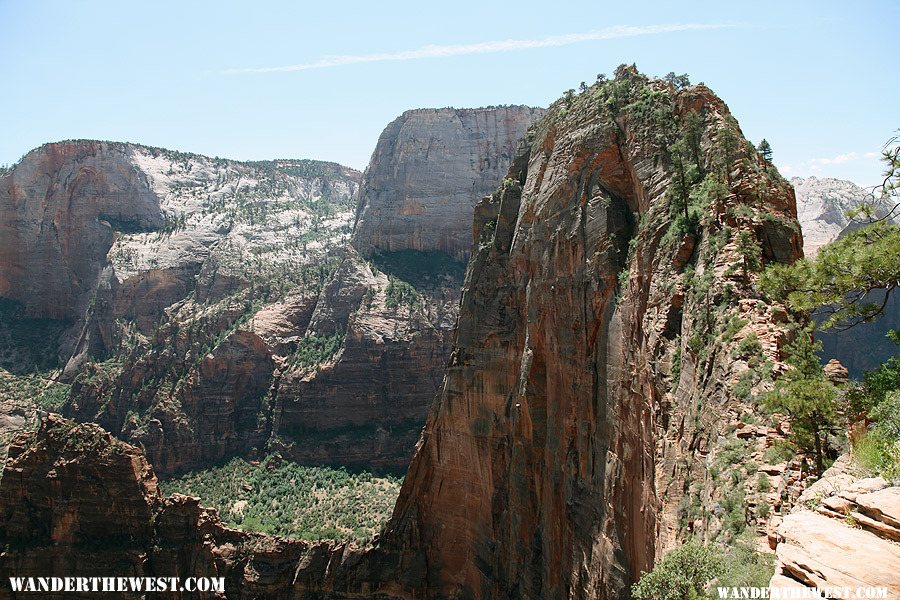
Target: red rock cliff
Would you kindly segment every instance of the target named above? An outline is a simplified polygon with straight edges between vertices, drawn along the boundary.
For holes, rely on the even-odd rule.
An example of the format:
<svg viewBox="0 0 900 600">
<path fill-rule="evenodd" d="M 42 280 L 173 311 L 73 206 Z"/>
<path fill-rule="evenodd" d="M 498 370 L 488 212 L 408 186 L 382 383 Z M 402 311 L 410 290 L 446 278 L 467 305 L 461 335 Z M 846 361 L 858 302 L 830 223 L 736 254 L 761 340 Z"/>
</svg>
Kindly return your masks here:
<svg viewBox="0 0 900 600">
<path fill-rule="evenodd" d="M 743 270 L 735 240 L 746 231 L 760 259 L 790 261 L 801 254 L 792 188 L 744 143 L 724 103 L 703 86 L 678 91 L 623 68 L 615 80 L 555 105 L 531 132 L 503 187 L 476 210 L 476 246 L 466 277 L 455 346 L 442 393 L 426 427 L 385 538 L 424 552 L 428 597 L 481 598 L 619 598 L 662 549 L 684 534 L 673 525 L 679 498 L 702 487 L 713 498 L 702 460 L 716 443 L 721 421 L 739 406 L 729 385 L 748 365 L 732 353 L 737 340 L 756 327 L 768 332 L 763 350 L 777 365 L 779 340 L 784 334 L 770 308 L 755 297 L 752 271 Z M 703 197 L 695 226 L 677 225 L 679 174 L 671 144 L 691 135 L 701 173 L 713 192 Z M 725 320 L 743 314 L 743 328 L 729 338 L 721 334 Z M 722 148 L 728 135 L 742 140 Z"/>
</svg>

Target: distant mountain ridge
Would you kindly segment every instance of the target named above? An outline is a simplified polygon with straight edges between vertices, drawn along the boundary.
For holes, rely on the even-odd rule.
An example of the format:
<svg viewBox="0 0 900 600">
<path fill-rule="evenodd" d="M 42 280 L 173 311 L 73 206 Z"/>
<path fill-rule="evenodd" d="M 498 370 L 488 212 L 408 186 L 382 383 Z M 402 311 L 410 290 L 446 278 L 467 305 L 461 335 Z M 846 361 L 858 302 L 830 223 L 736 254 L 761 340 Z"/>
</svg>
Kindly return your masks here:
<svg viewBox="0 0 900 600">
<path fill-rule="evenodd" d="M 790 180 L 795 189 L 798 215 L 803 235 L 805 256 L 812 259 L 822 247 L 862 224 L 849 220 L 846 212 L 873 198 L 871 192 L 849 181 L 833 178 L 795 177 Z M 852 377 L 860 379 L 865 371 L 874 369 L 890 357 L 897 354 L 897 346 L 885 336 L 888 330 L 900 328 L 900 299 L 895 296 L 890 299 L 885 314 L 874 322 L 861 324 L 845 332 L 820 331 L 815 335 L 823 344 L 822 356 L 825 360 L 836 358 L 848 368 Z"/>
<path fill-rule="evenodd" d="M 810 257 L 815 255 L 822 246 L 836 239 L 851 223 L 846 212 L 856 207 L 872 194 L 865 189 L 850 181 L 832 178 L 820 178 L 811 176 L 806 178 L 794 177 L 789 180 L 794 187 L 797 198 L 798 217 L 803 231 L 805 256 Z"/>
</svg>

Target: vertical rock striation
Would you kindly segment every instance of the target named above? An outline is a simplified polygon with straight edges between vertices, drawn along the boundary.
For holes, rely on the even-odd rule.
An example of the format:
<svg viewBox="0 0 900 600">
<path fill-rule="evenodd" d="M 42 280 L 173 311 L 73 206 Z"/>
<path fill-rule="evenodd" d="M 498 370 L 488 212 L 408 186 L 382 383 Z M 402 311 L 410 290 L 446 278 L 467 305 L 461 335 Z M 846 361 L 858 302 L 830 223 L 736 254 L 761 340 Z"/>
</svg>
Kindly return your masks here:
<svg viewBox="0 0 900 600">
<path fill-rule="evenodd" d="M 716 446 L 721 422 L 740 407 L 728 384 L 748 368 L 733 352 L 737 341 L 756 326 L 772 333 L 762 351 L 777 363 L 780 330 L 770 307 L 753 296 L 752 274 L 742 270 L 736 239 L 741 230 L 751 235 L 763 260 L 791 261 L 801 253 L 792 188 L 745 144 L 722 150 L 725 135 L 740 136 L 725 104 L 703 85 L 679 91 L 623 67 L 615 81 L 554 105 L 528 136 L 502 188 L 477 209 L 477 243 L 467 272 L 454 351 L 439 401 L 429 419 L 383 543 L 424 552 L 427 598 L 618 598 L 661 551 L 687 533 L 674 525 L 677 502 L 692 492 L 715 500 L 714 483 L 704 479 L 706 457 Z M 694 134 L 698 164 L 708 183 L 721 176 L 722 187 L 706 197 L 695 229 L 681 229 L 671 143 Z M 730 339 L 720 335 L 721 322 L 742 314 L 744 326 Z M 691 134 L 688 123 L 699 115 L 702 125 Z"/>
<path fill-rule="evenodd" d="M 471 222 L 474 206 L 481 197 L 492 192 L 507 172 L 518 142 L 532 122 L 543 114 L 543 109 L 520 106 L 494 108 L 462 109 L 422 109 L 408 111 L 389 124 L 380 136 L 369 166 L 364 175 L 360 192 L 353 243 L 363 256 L 370 257 L 377 250 L 389 252 L 410 249 L 422 251 L 435 250 L 445 252 L 457 260 L 466 260 L 471 249 Z"/>
<path fill-rule="evenodd" d="M 473 206 L 496 186 L 508 170 L 519 139 L 544 110 L 526 107 L 469 109 L 427 109 L 408 111 L 389 124 L 382 134 L 361 182 L 351 250 L 320 295 L 309 331 L 317 336 L 342 335 L 341 347 L 333 359 L 314 372 L 288 372 L 280 381 L 274 416 L 275 448 L 299 461 L 406 468 L 428 410 L 439 388 L 449 356 L 457 315 L 464 260 L 470 251 Z M 398 301 L 400 288 L 416 297 Z"/>
<path fill-rule="evenodd" d="M 85 307 L 88 294 L 93 290 L 115 236 L 114 225 L 134 230 L 155 230 L 163 225 L 163 216 L 160 199 L 147 182 L 146 176 L 136 167 L 125 147 L 97 142 L 66 142 L 48 145 L 27 155 L 10 174 L 0 179 L 0 295 L 23 303 L 29 315 L 62 320 L 76 320 Z"/>
</svg>

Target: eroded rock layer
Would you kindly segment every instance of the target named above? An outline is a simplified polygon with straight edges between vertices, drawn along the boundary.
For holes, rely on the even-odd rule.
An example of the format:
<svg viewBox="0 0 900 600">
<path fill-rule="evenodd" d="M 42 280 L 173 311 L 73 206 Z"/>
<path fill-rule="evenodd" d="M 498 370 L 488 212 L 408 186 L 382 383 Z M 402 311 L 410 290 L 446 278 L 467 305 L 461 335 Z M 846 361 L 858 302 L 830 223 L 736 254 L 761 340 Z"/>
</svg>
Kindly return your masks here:
<svg viewBox="0 0 900 600">
<path fill-rule="evenodd" d="M 825 589 L 847 589 L 884 588 L 889 596 L 900 594 L 900 575 L 896 568 L 900 561 L 900 488 L 891 485 L 881 477 L 863 478 L 853 475 L 846 461 L 842 459 L 824 473 L 822 478 L 803 493 L 800 504 L 778 524 L 770 539 L 776 550 L 778 566 L 769 586 L 780 591 L 801 588 L 800 592 L 811 593 L 811 588 Z"/>
<path fill-rule="evenodd" d="M 22 302 L 28 312 L 74 321 L 61 350 L 73 391 L 64 412 L 78 420 L 96 422 L 127 441 L 142 445 L 158 473 L 166 474 L 201 467 L 233 455 L 251 456 L 275 450 L 304 463 L 406 468 L 449 357 L 465 265 L 458 260 L 471 246 L 472 207 L 507 171 L 519 137 L 542 110 L 514 108 L 410 111 L 388 127 L 369 167 L 366 191 L 359 196 L 361 220 L 349 247 L 350 197 L 356 198 L 358 174 L 337 165 L 307 161 L 241 163 L 127 144 L 85 141 L 50 144 L 27 155 L 4 180 L 0 222 L 12 232 L 0 246 L 0 293 Z M 396 222 L 375 217 L 394 213 L 394 199 L 415 193 L 429 208 Z M 456 246 L 437 249 L 417 242 L 431 226 L 446 230 Z M 383 230 L 392 243 L 382 247 L 376 240 Z M 32 280 L 46 281 L 45 288 L 31 290 Z M 417 146 L 427 134 L 429 152 Z"/>
</svg>

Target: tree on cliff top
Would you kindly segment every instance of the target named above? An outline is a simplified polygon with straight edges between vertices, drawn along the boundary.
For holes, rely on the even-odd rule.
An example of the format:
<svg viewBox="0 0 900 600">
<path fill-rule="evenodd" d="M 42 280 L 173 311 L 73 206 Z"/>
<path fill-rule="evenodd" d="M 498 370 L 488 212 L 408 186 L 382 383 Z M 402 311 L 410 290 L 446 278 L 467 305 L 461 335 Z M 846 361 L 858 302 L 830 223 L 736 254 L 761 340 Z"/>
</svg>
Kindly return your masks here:
<svg viewBox="0 0 900 600">
<path fill-rule="evenodd" d="M 773 156 L 773 152 L 770 143 L 766 139 L 762 139 L 757 148 L 757 150 L 762 157 L 765 161 L 771 163 Z"/>
<path fill-rule="evenodd" d="M 677 75 L 673 72 L 669 72 L 664 78 L 665 81 L 670 84 L 677 89 L 682 89 L 690 86 L 690 82 L 689 77 L 685 72 L 685 74 Z"/>
</svg>

